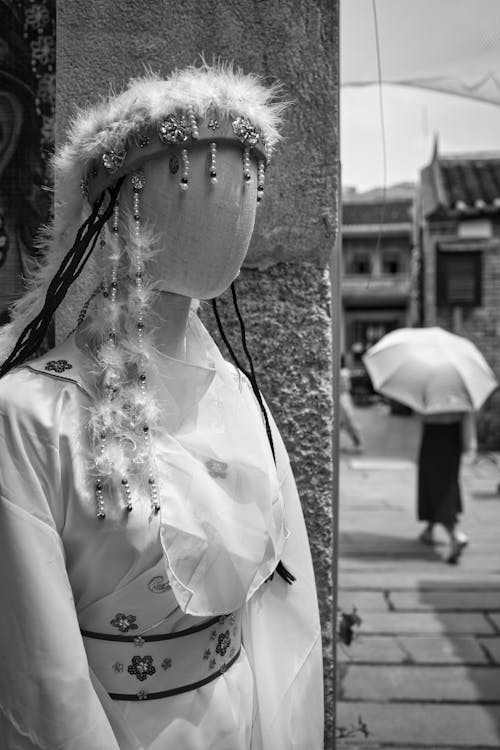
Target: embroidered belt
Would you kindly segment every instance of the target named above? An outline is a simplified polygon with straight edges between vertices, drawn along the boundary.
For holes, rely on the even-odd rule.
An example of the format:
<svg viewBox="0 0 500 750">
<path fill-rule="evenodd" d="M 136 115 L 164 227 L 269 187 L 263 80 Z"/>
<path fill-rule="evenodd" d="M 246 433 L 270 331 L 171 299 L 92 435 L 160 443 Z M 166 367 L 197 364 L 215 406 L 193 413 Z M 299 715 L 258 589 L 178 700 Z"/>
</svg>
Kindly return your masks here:
<svg viewBox="0 0 500 750">
<path fill-rule="evenodd" d="M 159 699 L 196 689 L 214 680 L 230 668 L 238 658 L 241 650 L 241 613 L 237 613 L 213 618 L 198 625 L 176 632 L 166 634 L 127 636 L 98 633 L 86 630 L 81 631 L 90 666 L 112 699 L 128 701 Z"/>
</svg>

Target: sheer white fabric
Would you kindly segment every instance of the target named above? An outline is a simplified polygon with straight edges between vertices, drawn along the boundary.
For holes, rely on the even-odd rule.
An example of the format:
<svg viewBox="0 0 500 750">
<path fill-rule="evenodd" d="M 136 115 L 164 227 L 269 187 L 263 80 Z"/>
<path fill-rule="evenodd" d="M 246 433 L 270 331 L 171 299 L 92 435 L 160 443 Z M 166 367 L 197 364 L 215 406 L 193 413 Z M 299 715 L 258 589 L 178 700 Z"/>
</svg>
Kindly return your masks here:
<svg viewBox="0 0 500 750">
<path fill-rule="evenodd" d="M 273 424 L 278 457 L 278 473 L 273 465 L 260 413 L 249 386 L 227 365 L 195 316 L 190 320 L 188 362 L 165 361 L 162 371 L 176 409 L 165 410 L 166 427 L 162 451 L 162 510 L 151 520 L 148 508 L 136 507 L 125 522 L 118 497 L 108 501 L 106 521 L 96 521 L 92 482 L 87 479 L 85 415 L 89 400 L 85 387 L 86 359 L 72 339 L 30 366 L 11 373 L 0 381 L 0 593 L 2 600 L 0 636 L 4 649 L 0 683 L 0 745 L 8 750 L 164 750 L 168 748 L 234 750 L 319 750 L 322 746 L 322 683 L 320 629 L 311 561 L 302 515 L 284 446 Z M 182 629 L 208 615 L 243 608 L 243 646 L 240 658 L 227 672 L 202 688 L 161 700 L 127 702 L 111 700 L 89 665 L 80 631 L 90 612 L 107 624 L 115 612 L 109 602 L 162 560 L 179 607 L 165 629 Z M 263 584 L 280 557 L 298 579 L 291 588 L 278 577 Z M 44 368 L 50 359 L 66 359 L 72 368 L 59 375 Z M 148 607 L 140 605 L 138 615 L 146 617 Z M 130 613 L 140 603 L 129 601 Z"/>
</svg>

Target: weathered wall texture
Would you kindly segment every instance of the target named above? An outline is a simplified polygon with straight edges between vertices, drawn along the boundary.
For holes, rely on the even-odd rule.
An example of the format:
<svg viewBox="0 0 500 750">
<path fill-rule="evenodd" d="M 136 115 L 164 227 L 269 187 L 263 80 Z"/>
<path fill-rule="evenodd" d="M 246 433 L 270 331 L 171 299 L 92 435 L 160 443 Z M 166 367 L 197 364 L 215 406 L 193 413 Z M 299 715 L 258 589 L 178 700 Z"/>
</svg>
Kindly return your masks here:
<svg viewBox="0 0 500 750">
<path fill-rule="evenodd" d="M 245 322 L 247 343 L 254 362 L 259 385 L 275 418 L 288 450 L 297 484 L 309 533 L 322 619 L 325 668 L 326 707 L 328 719 L 328 733 L 332 732 L 333 688 L 331 679 L 332 667 L 332 410 L 330 292 L 329 280 L 324 271 L 313 263 L 293 264 L 279 263 L 263 273 L 255 269 L 244 270 L 237 281 L 238 302 Z M 241 337 L 230 294 L 226 293 L 217 303 L 227 337 L 243 364 L 245 360 L 240 344 Z M 217 332 L 210 303 L 203 303 L 202 317 L 225 355 L 229 358 Z"/>
<path fill-rule="evenodd" d="M 58 50 L 57 135 L 60 142 L 74 105 L 93 101 L 112 86 L 119 89 L 131 76 L 141 75 L 146 65 L 163 74 L 195 62 L 201 52 L 210 62 L 214 56 L 233 61 L 247 72 L 255 72 L 283 82 L 285 97 L 292 100 L 282 141 L 266 180 L 266 189 L 247 263 L 240 279 L 242 302 L 262 388 L 289 447 L 311 539 L 321 605 L 325 643 L 325 675 L 327 722 L 325 747 L 333 747 L 332 562 L 331 525 L 332 481 L 332 410 L 330 321 L 328 314 L 328 287 L 324 273 L 336 234 L 336 174 L 338 134 L 338 0 L 186 0 L 178 4 L 162 0 L 62 0 L 58 4 Z M 76 319 L 80 301 L 76 301 L 71 318 Z M 232 334 L 234 323 L 227 323 Z"/>
</svg>

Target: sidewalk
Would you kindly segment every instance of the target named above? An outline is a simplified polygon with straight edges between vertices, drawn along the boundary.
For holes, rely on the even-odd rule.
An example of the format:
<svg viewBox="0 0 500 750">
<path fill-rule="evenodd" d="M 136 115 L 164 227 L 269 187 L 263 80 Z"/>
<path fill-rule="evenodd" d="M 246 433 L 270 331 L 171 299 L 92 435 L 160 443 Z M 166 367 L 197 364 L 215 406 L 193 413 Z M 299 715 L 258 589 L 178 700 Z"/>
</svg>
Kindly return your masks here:
<svg viewBox="0 0 500 750">
<path fill-rule="evenodd" d="M 350 647 L 339 647 L 338 661 L 337 727 L 347 730 L 357 725 L 360 716 L 370 732 L 366 739 L 358 731 L 349 739 L 337 739 L 337 748 L 439 750 L 500 748 L 500 495 L 496 492 L 500 477 L 500 456 L 492 456 L 463 468 L 462 485 L 464 489 L 465 510 L 463 527 L 472 541 L 457 567 L 444 563 L 448 549 L 444 534 L 436 548 L 429 548 L 416 541 L 420 528 L 415 519 L 415 464 L 407 456 L 398 456 L 396 442 L 391 454 L 376 458 L 342 456 L 340 471 L 341 500 L 340 517 L 339 607 L 348 613 L 354 605 L 363 621 L 357 638 Z M 414 441 L 415 427 L 408 421 L 404 429 Z M 386 431 L 392 427 L 390 416 L 381 429 Z"/>
</svg>

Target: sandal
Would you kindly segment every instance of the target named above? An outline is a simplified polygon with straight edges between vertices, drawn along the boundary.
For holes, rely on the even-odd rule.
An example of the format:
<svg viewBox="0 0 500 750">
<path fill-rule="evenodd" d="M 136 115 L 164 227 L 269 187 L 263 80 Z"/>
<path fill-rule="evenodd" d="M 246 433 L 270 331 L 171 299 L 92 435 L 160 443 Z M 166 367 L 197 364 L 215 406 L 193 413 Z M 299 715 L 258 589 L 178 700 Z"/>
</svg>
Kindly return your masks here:
<svg viewBox="0 0 500 750">
<path fill-rule="evenodd" d="M 465 535 L 463 535 L 458 538 L 453 539 L 451 545 L 451 551 L 450 555 L 447 560 L 448 564 L 456 565 L 459 561 L 462 553 L 468 545 L 469 541 Z"/>
</svg>

